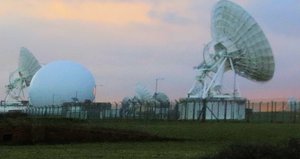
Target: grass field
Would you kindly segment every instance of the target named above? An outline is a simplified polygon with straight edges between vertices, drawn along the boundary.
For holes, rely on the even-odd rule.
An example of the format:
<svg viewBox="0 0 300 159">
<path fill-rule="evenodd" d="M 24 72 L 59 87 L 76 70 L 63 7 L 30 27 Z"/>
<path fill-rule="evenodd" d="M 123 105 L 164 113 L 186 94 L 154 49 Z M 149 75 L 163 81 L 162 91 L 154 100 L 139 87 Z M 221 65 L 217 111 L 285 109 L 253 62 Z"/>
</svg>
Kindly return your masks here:
<svg viewBox="0 0 300 159">
<path fill-rule="evenodd" d="M 36 124 L 48 124 L 69 125 L 85 127 L 90 129 L 102 127 L 103 128 L 111 128 L 125 130 L 131 130 L 145 132 L 159 136 L 171 138 L 180 140 L 168 141 L 152 141 L 136 142 L 138 141 L 114 142 L 80 143 L 49 145 L 45 144 L 33 145 L 22 145 L 18 146 L 6 145 L 0 145 L 0 158 L 12 159 L 25 158 L 51 159 L 96 158 L 113 158 L 118 159 L 122 158 L 126 159 L 137 158 L 158 158 L 165 159 L 199 158 L 204 155 L 214 153 L 223 147 L 232 143 L 262 143 L 281 144 L 291 137 L 300 138 L 300 124 L 243 123 L 234 122 L 220 123 L 213 122 L 203 123 L 188 121 L 172 121 L 120 120 L 86 121 L 75 121 L 55 120 L 47 121 L 47 119 L 33 119 L 32 122 Z"/>
</svg>

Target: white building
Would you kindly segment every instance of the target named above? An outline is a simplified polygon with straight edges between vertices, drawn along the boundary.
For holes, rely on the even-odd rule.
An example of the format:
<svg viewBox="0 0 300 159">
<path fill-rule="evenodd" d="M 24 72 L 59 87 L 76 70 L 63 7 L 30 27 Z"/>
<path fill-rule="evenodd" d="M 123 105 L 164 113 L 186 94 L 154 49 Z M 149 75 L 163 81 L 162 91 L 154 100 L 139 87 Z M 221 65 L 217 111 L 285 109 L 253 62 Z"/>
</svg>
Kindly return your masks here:
<svg viewBox="0 0 300 159">
<path fill-rule="evenodd" d="M 244 98 L 210 98 L 203 100 L 205 99 L 199 98 L 188 98 L 181 100 L 178 106 L 178 110 L 179 120 L 241 120 L 245 119 L 246 105 L 246 99 Z"/>
</svg>

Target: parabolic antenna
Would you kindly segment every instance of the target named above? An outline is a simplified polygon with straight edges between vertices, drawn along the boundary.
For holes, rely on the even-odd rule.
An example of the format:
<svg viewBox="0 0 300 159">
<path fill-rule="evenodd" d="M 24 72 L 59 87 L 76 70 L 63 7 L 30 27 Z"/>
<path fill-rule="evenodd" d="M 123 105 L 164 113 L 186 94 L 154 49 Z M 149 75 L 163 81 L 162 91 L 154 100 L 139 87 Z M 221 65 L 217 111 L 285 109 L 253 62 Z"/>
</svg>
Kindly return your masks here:
<svg viewBox="0 0 300 159">
<path fill-rule="evenodd" d="M 155 101 L 159 103 L 164 104 L 169 103 L 169 98 L 165 93 L 161 92 L 157 92 L 152 95 L 151 94 L 146 88 L 146 87 L 141 84 L 138 84 L 136 87 L 136 93 L 135 98 L 139 100 L 139 102 L 144 103 L 154 103 Z"/>
<path fill-rule="evenodd" d="M 153 98 L 158 102 L 164 105 L 168 104 L 169 102 L 169 98 L 166 94 L 161 92 L 156 92 L 158 93 L 154 93 Z"/>
<path fill-rule="evenodd" d="M 227 0 L 220 0 L 215 6 L 212 13 L 211 25 L 212 41 L 206 45 L 203 51 L 204 60 L 200 65 L 196 67 L 199 71 L 199 75 L 194 86 L 189 92 L 188 96 L 191 97 L 204 98 L 209 97 L 240 96 L 236 84 L 236 76 L 234 76 L 234 83 L 233 94 L 224 93 L 222 84 L 223 74 L 227 71 L 232 70 L 234 73 L 251 80 L 262 82 L 272 79 L 274 72 L 275 65 L 272 50 L 267 39 L 262 30 L 254 19 L 254 18 L 241 7 Z"/>
<path fill-rule="evenodd" d="M 288 103 L 288 107 L 290 111 L 299 111 L 299 100 L 295 97 L 289 97 L 288 100 L 287 105 Z"/>
<path fill-rule="evenodd" d="M 123 98 L 121 105 L 122 104 L 121 110 L 122 114 L 127 115 L 134 115 L 137 110 L 140 111 L 141 111 L 142 106 L 144 108 L 143 111 L 147 111 L 147 107 L 151 107 L 155 109 L 164 108 L 168 107 L 170 103 L 169 98 L 166 94 L 161 92 L 157 92 L 152 95 L 151 94 L 146 88 L 145 86 L 139 83 L 136 87 L 136 95 L 133 97 L 127 97 Z M 158 111 L 155 113 L 159 113 L 159 111 Z"/>
<path fill-rule="evenodd" d="M 36 72 L 41 68 L 41 66 L 37 60 L 32 54 L 29 50 L 23 47 L 22 47 L 20 51 L 19 63 L 18 70 L 19 68 L 19 73 L 22 78 L 24 78 L 25 83 L 27 87 L 30 85 L 31 80 Z"/>
<path fill-rule="evenodd" d="M 6 92 L 7 94 L 5 99 L 7 102 L 8 97 L 9 97 L 14 100 L 18 101 L 23 100 L 24 96 L 23 90 L 30 85 L 31 80 L 34 75 L 41 67 L 41 66 L 37 60 L 29 50 L 23 47 L 20 50 L 19 60 L 19 64 L 17 69 L 9 75 L 9 83 L 6 87 Z"/>
<path fill-rule="evenodd" d="M 146 88 L 146 87 L 141 84 L 137 84 L 136 89 L 136 95 L 135 95 L 137 99 L 141 102 L 147 102 L 151 101 L 152 97 L 150 93 Z"/>
</svg>

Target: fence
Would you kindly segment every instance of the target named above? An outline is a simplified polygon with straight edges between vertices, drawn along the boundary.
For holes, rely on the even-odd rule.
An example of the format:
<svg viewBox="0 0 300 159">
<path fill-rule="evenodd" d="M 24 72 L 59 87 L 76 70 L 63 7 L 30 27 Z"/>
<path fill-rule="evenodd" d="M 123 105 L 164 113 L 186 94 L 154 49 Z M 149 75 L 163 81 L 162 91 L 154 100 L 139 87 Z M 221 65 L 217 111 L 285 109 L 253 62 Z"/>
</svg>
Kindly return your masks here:
<svg viewBox="0 0 300 159">
<path fill-rule="evenodd" d="M 282 102 L 253 102 L 247 101 L 243 102 L 241 101 L 237 102 L 231 101 L 215 101 L 206 103 L 206 107 L 205 108 L 203 102 L 197 101 L 182 101 L 178 102 L 172 103 L 168 105 L 150 105 L 146 103 L 142 105 L 134 105 L 127 109 L 122 108 L 121 104 L 117 103 L 108 105 L 96 106 L 90 105 L 76 104 L 61 106 L 31 107 L 21 110 L 30 116 L 37 116 L 66 118 L 87 119 L 133 119 L 156 120 L 201 120 L 205 117 L 205 120 L 215 120 L 219 121 L 236 120 L 250 122 L 277 122 L 300 123 L 300 103 L 296 102 L 292 103 Z"/>
<path fill-rule="evenodd" d="M 281 122 L 300 123 L 300 103 L 298 102 L 293 102 L 287 103 L 289 102 L 276 102 L 273 101 L 269 102 L 249 102 L 247 103 L 246 112 L 246 121 L 267 122 Z"/>
<path fill-rule="evenodd" d="M 163 107 L 158 105 L 135 105 L 127 109 L 122 109 L 121 105 L 117 103 L 114 105 L 106 105 L 98 106 L 92 105 L 76 104 L 60 106 L 56 106 L 34 107 L 30 106 L 22 111 L 30 116 L 42 116 L 46 117 L 48 116 L 62 118 L 90 119 L 147 119 L 151 120 L 153 119 L 172 120 L 170 119 L 177 120 L 173 113 L 174 109 L 173 109 L 171 104 Z"/>
</svg>

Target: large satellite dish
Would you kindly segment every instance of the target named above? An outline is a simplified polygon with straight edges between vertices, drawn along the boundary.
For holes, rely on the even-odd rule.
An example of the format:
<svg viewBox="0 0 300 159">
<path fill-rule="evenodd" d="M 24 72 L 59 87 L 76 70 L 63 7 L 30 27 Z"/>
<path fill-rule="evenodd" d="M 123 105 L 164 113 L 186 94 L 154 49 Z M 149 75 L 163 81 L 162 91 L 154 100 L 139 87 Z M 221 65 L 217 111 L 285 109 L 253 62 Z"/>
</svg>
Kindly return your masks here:
<svg viewBox="0 0 300 159">
<path fill-rule="evenodd" d="M 29 86 L 32 79 L 34 75 L 41 67 L 41 66 L 37 60 L 29 50 L 23 47 L 20 49 L 19 62 L 18 67 L 15 71 L 10 74 L 9 79 L 9 83 L 6 87 L 6 94 L 7 94 L 5 99 L 7 102 L 8 98 L 18 101 L 24 100 L 24 95 L 23 90 Z"/>
<path fill-rule="evenodd" d="M 203 52 L 204 61 L 200 65 L 195 68 L 199 70 L 199 74 L 193 88 L 189 91 L 188 96 L 193 98 L 222 97 L 238 97 L 240 94 L 236 86 L 236 76 L 234 76 L 234 84 L 233 93 L 224 92 L 222 81 L 224 72 L 231 70 L 236 74 L 242 77 L 255 81 L 264 82 L 272 79 L 274 72 L 275 65 L 272 50 L 267 39 L 262 30 L 254 19 L 254 18 L 241 7 L 234 3 L 227 0 L 220 0 L 215 6 L 212 13 L 211 25 L 212 41 L 207 44 L 204 49 Z"/>
</svg>

